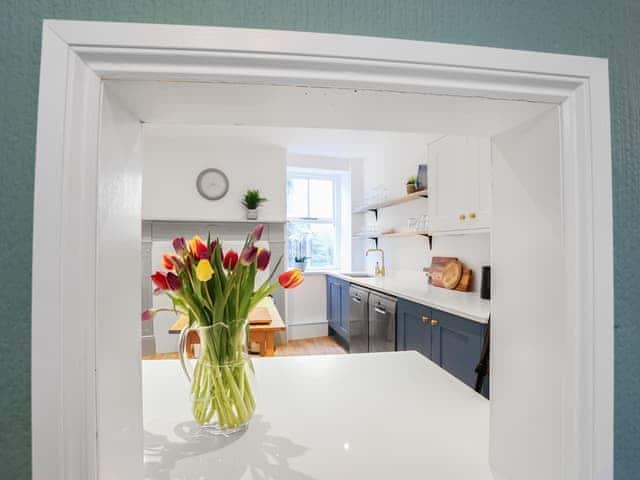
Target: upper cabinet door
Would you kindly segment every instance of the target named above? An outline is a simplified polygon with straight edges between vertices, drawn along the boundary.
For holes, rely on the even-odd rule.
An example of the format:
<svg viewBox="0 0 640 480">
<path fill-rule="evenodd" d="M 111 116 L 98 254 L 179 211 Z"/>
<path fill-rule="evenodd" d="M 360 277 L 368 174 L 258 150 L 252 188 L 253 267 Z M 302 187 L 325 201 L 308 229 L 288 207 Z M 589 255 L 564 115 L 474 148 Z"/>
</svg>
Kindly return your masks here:
<svg viewBox="0 0 640 480">
<path fill-rule="evenodd" d="M 428 145 L 427 158 L 429 166 L 428 179 L 431 231 L 435 233 L 444 232 L 461 232 L 489 228 L 491 223 L 491 191 L 491 161 L 490 142 L 488 138 L 458 136 L 446 136 Z"/>
</svg>

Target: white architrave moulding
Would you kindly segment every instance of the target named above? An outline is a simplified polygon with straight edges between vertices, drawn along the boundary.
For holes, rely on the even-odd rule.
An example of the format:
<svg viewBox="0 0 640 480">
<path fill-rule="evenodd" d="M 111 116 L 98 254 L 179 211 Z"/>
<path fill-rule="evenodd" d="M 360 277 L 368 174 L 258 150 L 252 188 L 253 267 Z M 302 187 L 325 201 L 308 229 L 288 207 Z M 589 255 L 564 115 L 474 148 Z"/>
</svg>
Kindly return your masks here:
<svg viewBox="0 0 640 480">
<path fill-rule="evenodd" d="M 96 478 L 117 460 L 98 455 L 101 436 L 110 434 L 97 393 L 96 376 L 109 371 L 101 362 L 109 362 L 103 354 L 112 347 L 97 340 L 96 323 L 101 307 L 97 279 L 102 278 L 98 258 L 118 249 L 99 227 L 105 206 L 98 202 L 101 181 L 98 164 L 102 79 L 214 81 L 320 86 L 432 93 L 548 102 L 561 105 L 563 152 L 562 176 L 567 311 L 569 344 L 565 356 L 564 402 L 560 413 L 564 426 L 562 457 L 566 469 L 564 479 L 613 479 L 613 266 L 610 125 L 607 60 L 599 59 L 468 46 L 352 36 L 226 28 L 46 20 L 43 27 L 35 186 L 32 332 L 33 478 L 81 479 Z M 141 467 L 124 464 L 124 478 L 141 478 Z M 142 458 L 142 438 L 138 439 L 139 452 L 127 452 L 127 458 Z"/>
</svg>

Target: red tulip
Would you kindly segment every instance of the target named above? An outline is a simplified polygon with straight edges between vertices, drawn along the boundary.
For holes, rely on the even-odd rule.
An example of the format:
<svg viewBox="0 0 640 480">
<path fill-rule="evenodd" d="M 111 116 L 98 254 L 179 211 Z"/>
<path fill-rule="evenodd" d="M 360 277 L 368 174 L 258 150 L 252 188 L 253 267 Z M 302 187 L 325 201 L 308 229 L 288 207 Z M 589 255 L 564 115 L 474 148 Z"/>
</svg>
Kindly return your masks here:
<svg viewBox="0 0 640 480">
<path fill-rule="evenodd" d="M 171 272 L 169 272 L 166 276 L 167 283 L 169 288 L 174 291 L 180 290 L 182 287 L 182 283 L 179 277 L 175 274 Z"/>
<path fill-rule="evenodd" d="M 169 270 L 173 270 L 174 266 L 174 264 L 172 259 L 173 255 L 169 254 L 163 254 L 162 257 L 162 263 L 165 269 Z"/>
<path fill-rule="evenodd" d="M 157 272 L 150 276 L 153 283 L 157 288 L 160 291 L 169 289 L 169 283 L 168 285 L 166 274 L 165 274 L 161 272 Z"/>
<path fill-rule="evenodd" d="M 264 228 L 264 224 L 258 224 L 254 229 L 252 233 L 252 237 L 254 241 L 259 241 L 262 235 Z"/>
<path fill-rule="evenodd" d="M 237 252 L 231 249 L 229 250 L 228 250 L 223 259 L 223 265 L 225 269 L 229 270 L 233 270 L 235 267 L 238 261 L 239 257 Z"/>
<path fill-rule="evenodd" d="M 206 245 L 198 235 L 195 235 L 189 242 L 189 250 L 192 255 L 198 260 L 205 259 L 210 259 L 210 253 Z"/>
<path fill-rule="evenodd" d="M 263 249 L 259 249 L 259 251 L 257 257 L 257 266 L 258 270 L 265 270 L 269 263 L 271 254 L 269 250 Z"/>
<path fill-rule="evenodd" d="M 181 256 L 186 252 L 186 243 L 184 237 L 179 237 L 174 239 L 172 243 L 174 249 L 176 253 L 177 254 Z"/>
<path fill-rule="evenodd" d="M 293 269 L 283 273 L 279 276 L 278 280 L 281 286 L 286 289 L 291 289 L 296 287 L 300 285 L 303 281 L 304 277 L 300 269 Z"/>
<path fill-rule="evenodd" d="M 255 261 L 258 253 L 258 248 L 254 246 L 248 246 L 241 251 L 240 258 L 240 262 L 244 265 L 249 265 Z"/>
<path fill-rule="evenodd" d="M 156 310 L 154 309 L 149 309 L 142 312 L 141 316 L 141 320 L 143 321 L 152 320 L 156 312 Z"/>
</svg>

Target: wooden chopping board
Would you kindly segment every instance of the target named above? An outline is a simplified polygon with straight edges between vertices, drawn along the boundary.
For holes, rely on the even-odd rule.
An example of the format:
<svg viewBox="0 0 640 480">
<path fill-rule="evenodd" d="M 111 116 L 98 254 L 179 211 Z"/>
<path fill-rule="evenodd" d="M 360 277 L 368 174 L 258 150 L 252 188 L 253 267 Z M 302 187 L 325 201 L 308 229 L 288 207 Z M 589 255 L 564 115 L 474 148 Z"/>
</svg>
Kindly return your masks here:
<svg viewBox="0 0 640 480">
<path fill-rule="evenodd" d="M 455 290 L 460 291 L 470 291 L 473 279 L 473 274 L 472 270 L 463 266 L 462 273 L 460 280 L 458 284 L 455 288 Z"/>
<path fill-rule="evenodd" d="M 434 256 L 429 271 L 432 282 L 434 286 L 442 288 L 447 288 L 444 283 L 443 280 L 444 273 L 447 268 L 453 273 L 452 270 L 456 268 L 455 265 L 449 268 L 449 264 L 459 264 L 458 259 L 454 257 L 444 257 Z"/>
<path fill-rule="evenodd" d="M 458 284 L 462 275 L 462 264 L 456 260 L 452 260 L 445 265 L 442 271 L 441 282 L 444 288 L 450 289 L 454 289 Z"/>
<path fill-rule="evenodd" d="M 429 272 L 432 281 L 432 285 L 442 288 L 453 289 L 460 291 L 470 291 L 472 280 L 472 271 L 464 266 L 456 257 L 442 257 L 436 256 L 432 258 L 432 263 Z"/>
</svg>

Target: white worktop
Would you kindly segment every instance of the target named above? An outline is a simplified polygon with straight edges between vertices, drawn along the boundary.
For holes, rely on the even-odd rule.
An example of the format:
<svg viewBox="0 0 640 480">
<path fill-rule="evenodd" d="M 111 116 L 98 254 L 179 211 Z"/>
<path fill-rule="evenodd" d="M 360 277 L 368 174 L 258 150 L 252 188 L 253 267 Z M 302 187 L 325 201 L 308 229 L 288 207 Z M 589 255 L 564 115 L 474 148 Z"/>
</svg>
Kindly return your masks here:
<svg viewBox="0 0 640 480">
<path fill-rule="evenodd" d="M 481 299 L 478 292 L 461 292 L 435 287 L 429 284 L 424 273 L 413 271 L 402 271 L 395 273 L 388 273 L 383 277 L 375 277 L 367 278 L 347 276 L 341 273 L 327 272 L 327 274 L 361 286 L 373 289 L 393 296 L 400 297 L 413 302 L 431 307 L 481 323 L 487 324 L 490 314 L 491 301 Z"/>
<path fill-rule="evenodd" d="M 176 360 L 143 361 L 143 396 L 145 440 L 145 479 L 299 480 L 388 479 L 488 480 L 493 478 L 488 463 L 489 421 L 489 401 L 416 352 L 382 353 L 293 357 L 254 358 L 257 388 L 257 411 L 246 433 L 230 437 L 201 435 L 190 414 L 187 383 Z"/>
</svg>

